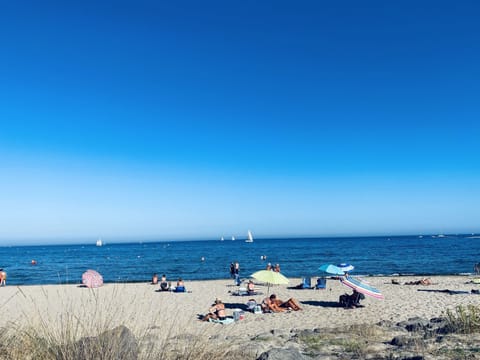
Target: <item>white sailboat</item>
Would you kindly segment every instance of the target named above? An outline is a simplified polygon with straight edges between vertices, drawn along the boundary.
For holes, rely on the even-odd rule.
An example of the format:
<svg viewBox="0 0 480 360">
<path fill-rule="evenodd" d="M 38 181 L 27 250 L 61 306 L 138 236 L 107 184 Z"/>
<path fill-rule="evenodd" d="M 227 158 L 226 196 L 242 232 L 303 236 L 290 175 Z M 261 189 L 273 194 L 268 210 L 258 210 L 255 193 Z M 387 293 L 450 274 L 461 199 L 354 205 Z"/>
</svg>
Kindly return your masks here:
<svg viewBox="0 0 480 360">
<path fill-rule="evenodd" d="M 101 247 L 99 246 L 103 246 L 103 243 L 101 238 L 99 238 L 96 242 L 96 246 Z"/>
<path fill-rule="evenodd" d="M 232 241 L 235 241 L 235 237 L 233 235 L 231 238 Z"/>
<path fill-rule="evenodd" d="M 248 230 L 247 237 L 248 238 L 244 241 L 248 243 L 253 243 L 253 238 L 252 234 L 250 230 Z"/>
<path fill-rule="evenodd" d="M 222 236 L 220 240 L 220 241 L 224 241 L 224 237 Z"/>
</svg>

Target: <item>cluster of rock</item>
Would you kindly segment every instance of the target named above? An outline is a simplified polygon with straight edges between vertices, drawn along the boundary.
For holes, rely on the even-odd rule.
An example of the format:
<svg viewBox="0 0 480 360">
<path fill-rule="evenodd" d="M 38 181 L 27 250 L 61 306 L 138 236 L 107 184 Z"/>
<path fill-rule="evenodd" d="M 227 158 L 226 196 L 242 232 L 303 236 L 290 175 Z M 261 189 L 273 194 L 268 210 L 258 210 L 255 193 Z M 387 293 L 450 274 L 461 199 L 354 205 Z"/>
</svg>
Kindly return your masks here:
<svg viewBox="0 0 480 360">
<path fill-rule="evenodd" d="M 445 359 L 458 359 L 460 351 L 465 359 L 474 359 L 478 358 L 480 334 L 458 334 L 445 318 L 433 318 L 429 320 L 416 317 L 397 323 L 385 321 L 375 325 L 378 331 L 376 336 L 363 336 L 354 333 L 348 328 L 327 329 L 323 328 L 308 330 L 292 330 L 287 339 L 287 335 L 284 331 L 277 335 L 284 339 L 285 347 L 274 347 L 261 353 L 256 359 L 261 360 L 343 359 L 367 359 L 378 360 L 382 359 L 397 360 L 422 360 Z M 318 343 L 313 340 L 323 336 L 323 340 Z M 264 341 L 268 334 L 259 335 Z M 270 335 L 275 336 L 275 331 L 271 331 Z M 318 346 L 311 346 L 312 341 Z M 310 339 L 310 343 L 304 339 Z M 325 337 L 326 333 L 331 336 Z"/>
<path fill-rule="evenodd" d="M 222 346 L 230 346 L 229 359 L 284 360 L 329 359 L 333 360 L 356 359 L 422 360 L 445 359 L 457 359 L 460 350 L 464 359 L 477 358 L 480 334 L 457 334 L 447 320 L 443 318 L 423 319 L 419 317 L 396 323 L 385 321 L 375 325 L 366 325 L 363 331 L 361 326 L 330 329 L 328 328 L 281 330 L 271 330 L 247 339 L 224 337 Z M 135 337 L 128 328 L 121 326 L 94 337 L 83 338 L 74 344 L 75 359 L 91 358 L 91 354 L 104 354 L 106 359 L 139 360 L 139 345 Z M 195 343 L 195 341 L 185 339 L 185 343 Z M 222 341 L 215 341 L 218 347 Z M 172 358 L 182 359 L 181 355 Z M 182 339 L 175 338 L 177 342 Z M 246 347 L 249 351 L 245 352 Z"/>
</svg>

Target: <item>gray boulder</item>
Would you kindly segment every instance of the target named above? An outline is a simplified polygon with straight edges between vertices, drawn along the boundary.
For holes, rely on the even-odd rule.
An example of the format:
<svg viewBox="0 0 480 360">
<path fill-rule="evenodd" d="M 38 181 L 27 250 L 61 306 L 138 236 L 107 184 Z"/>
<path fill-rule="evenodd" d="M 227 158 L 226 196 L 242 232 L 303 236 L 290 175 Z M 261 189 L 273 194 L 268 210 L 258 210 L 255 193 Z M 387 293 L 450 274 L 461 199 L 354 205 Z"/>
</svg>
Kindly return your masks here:
<svg viewBox="0 0 480 360">
<path fill-rule="evenodd" d="M 424 318 L 414 317 L 416 318 L 411 318 L 406 321 L 401 322 L 396 325 L 403 327 L 408 331 L 411 332 L 421 331 L 428 327 L 429 323 L 430 323 L 429 320 L 423 319 Z"/>
<path fill-rule="evenodd" d="M 406 336 L 400 335 L 402 336 L 396 336 L 391 340 L 390 344 L 396 346 L 400 347 L 409 345 L 411 342 L 411 338 Z"/>
<path fill-rule="evenodd" d="M 126 326 L 119 326 L 111 330 L 106 331 L 94 337 L 88 337 L 80 339 L 74 346 L 74 359 L 78 360 L 98 358 L 101 359 L 136 360 L 138 359 L 139 350 L 137 341 L 132 332 Z"/>
</svg>

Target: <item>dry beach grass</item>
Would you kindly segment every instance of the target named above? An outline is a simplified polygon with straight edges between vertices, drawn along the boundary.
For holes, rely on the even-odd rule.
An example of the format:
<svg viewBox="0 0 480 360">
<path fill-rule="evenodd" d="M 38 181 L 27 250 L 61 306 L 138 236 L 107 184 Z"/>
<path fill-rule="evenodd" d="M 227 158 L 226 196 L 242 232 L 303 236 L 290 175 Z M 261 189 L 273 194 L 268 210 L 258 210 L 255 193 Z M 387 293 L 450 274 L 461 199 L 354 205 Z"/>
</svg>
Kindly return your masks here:
<svg viewBox="0 0 480 360">
<path fill-rule="evenodd" d="M 464 276 L 440 276 L 432 278 L 434 285 L 394 285 L 388 277 L 369 277 L 368 281 L 385 295 L 385 300 L 365 299 L 361 308 L 345 309 L 338 306 L 338 296 L 350 290 L 335 280 L 328 281 L 326 290 L 293 290 L 281 285 L 269 289 L 283 299 L 294 297 L 302 303 L 303 311 L 274 314 L 247 314 L 246 318 L 229 326 L 198 321 L 198 314 L 204 314 L 216 297 L 222 298 L 227 307 L 227 315 L 231 315 L 234 308 L 242 307 L 249 298 L 231 295 L 236 289 L 229 280 L 187 282 L 188 293 L 156 292 L 157 287 L 146 283 L 124 284 L 108 284 L 98 289 L 87 289 L 72 285 L 22 286 L 8 286 L 0 289 L 0 305 L 3 313 L 0 319 L 1 336 L 0 357 L 6 359 L 30 358 L 41 359 L 74 359 L 81 346 L 83 351 L 102 351 L 102 359 L 118 358 L 118 339 L 110 336 L 109 345 L 82 347 L 79 339 L 96 336 L 123 325 L 131 331 L 138 344 L 138 354 L 141 359 L 171 359 L 248 358 L 255 359 L 263 352 L 273 348 L 292 348 L 315 357 L 318 353 L 345 354 L 346 358 L 365 358 L 379 352 L 387 356 L 390 348 L 389 340 L 402 332 L 394 327 L 387 328 L 376 324 L 384 323 L 394 324 L 415 317 L 429 319 L 440 316 L 448 318 L 456 333 L 476 334 L 480 329 L 479 318 L 480 295 L 466 294 L 450 294 L 442 291 L 447 289 L 456 291 L 476 289 L 479 285 L 468 283 L 469 278 Z M 434 351 L 421 341 L 412 342 L 409 349 L 414 353 L 428 354 Z M 466 349 L 443 350 L 442 356 L 450 356 Z M 416 278 L 403 277 L 398 279 L 401 284 Z M 258 285 L 259 290 L 266 294 L 268 288 Z M 300 279 L 293 279 L 292 284 L 300 283 Z M 254 296 L 260 302 L 264 295 Z M 473 350 L 467 353 L 476 356 Z"/>
</svg>

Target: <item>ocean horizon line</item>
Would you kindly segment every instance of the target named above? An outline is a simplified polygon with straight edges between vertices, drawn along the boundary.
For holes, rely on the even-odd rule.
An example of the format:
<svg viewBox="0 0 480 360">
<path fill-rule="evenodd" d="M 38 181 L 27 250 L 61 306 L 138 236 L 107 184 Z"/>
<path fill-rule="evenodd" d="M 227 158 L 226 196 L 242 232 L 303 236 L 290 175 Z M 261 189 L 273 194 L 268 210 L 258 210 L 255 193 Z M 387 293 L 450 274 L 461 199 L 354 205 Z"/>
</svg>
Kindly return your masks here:
<svg viewBox="0 0 480 360">
<path fill-rule="evenodd" d="M 339 239 L 359 239 L 382 238 L 420 238 L 449 238 L 458 237 L 475 239 L 480 237 L 477 232 L 464 232 L 462 233 L 434 233 L 390 234 L 354 235 L 297 235 L 267 236 L 255 237 L 255 241 L 288 240 L 296 239 L 301 240 L 312 240 L 316 239 L 320 240 Z M 221 237 L 217 238 L 208 237 L 196 238 L 180 238 L 164 239 L 146 238 L 140 239 L 130 238 L 111 238 L 111 240 L 107 237 L 101 237 L 104 245 L 121 245 L 151 243 L 166 243 L 173 242 L 177 243 L 186 242 L 200 242 L 221 241 Z M 3 245 L 1 242 L 5 239 L 0 239 L 0 247 L 47 246 L 65 246 L 69 245 L 76 246 L 83 246 L 96 245 L 97 238 L 92 237 L 90 241 L 82 237 L 82 240 L 75 241 L 74 239 L 68 239 L 63 242 L 54 240 L 52 242 L 38 243 L 39 238 L 25 238 L 25 243 L 16 244 L 12 243 Z M 239 236 L 234 241 L 227 237 L 224 241 L 228 242 L 232 241 L 243 242 L 246 238 Z"/>
</svg>

